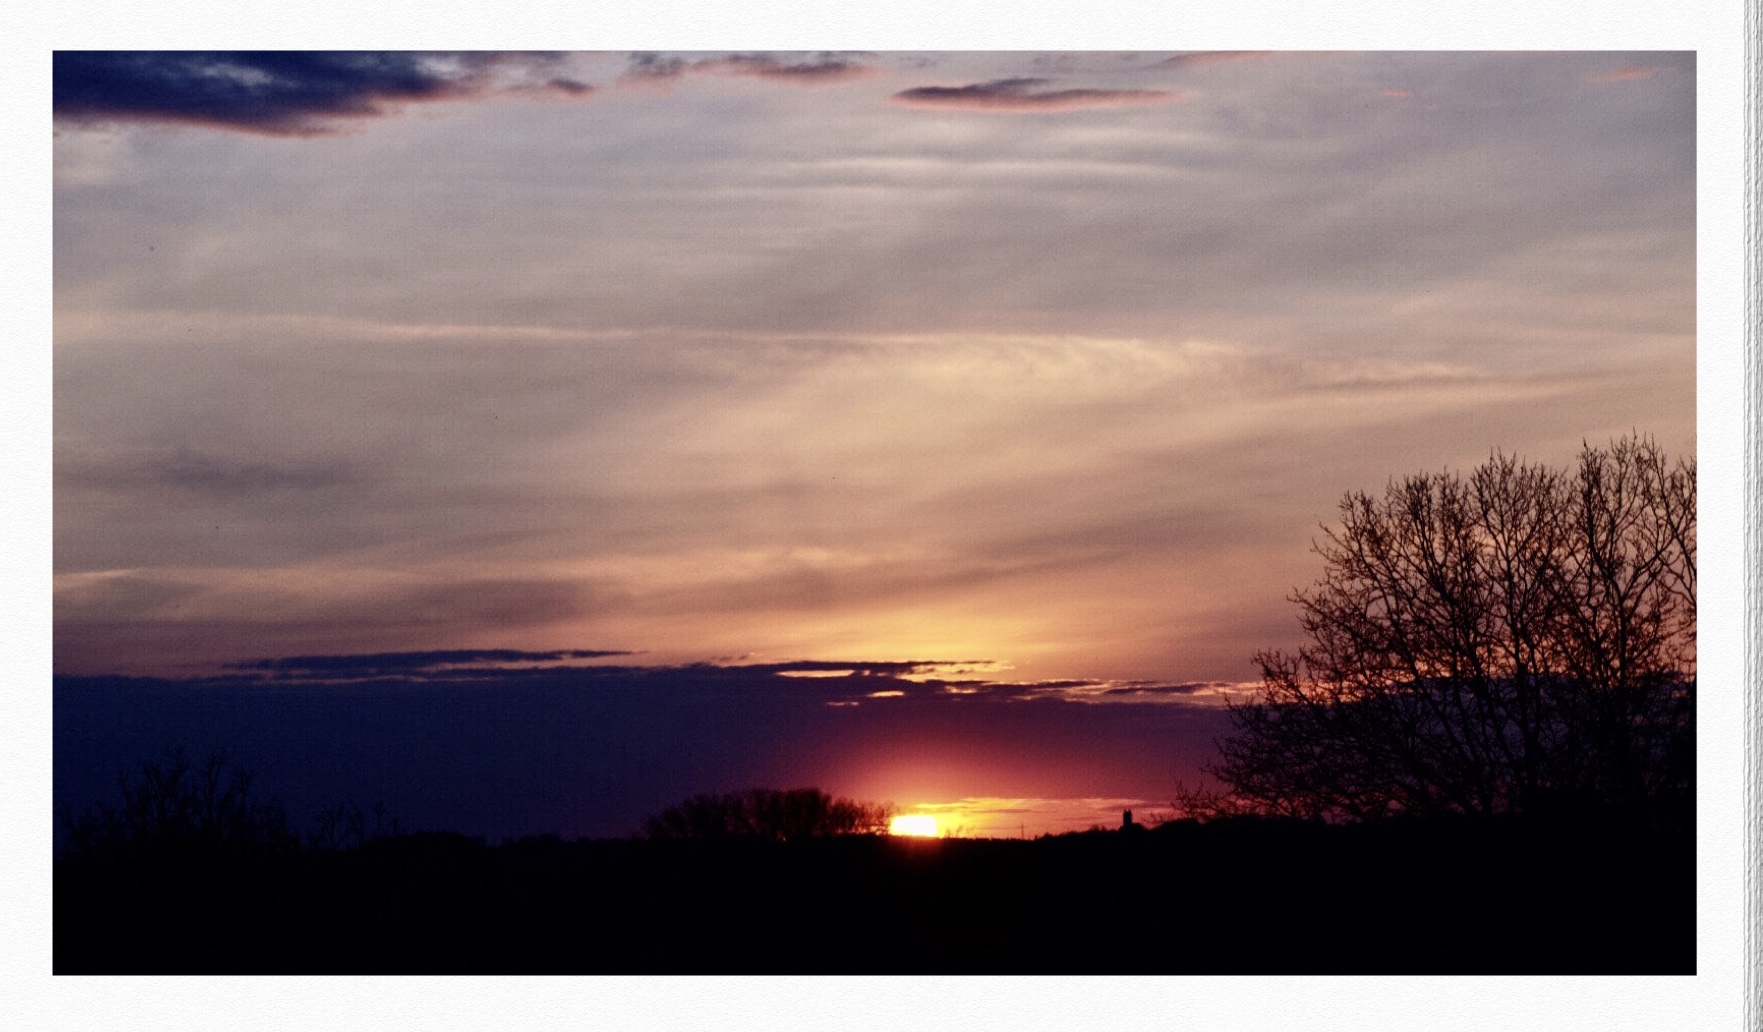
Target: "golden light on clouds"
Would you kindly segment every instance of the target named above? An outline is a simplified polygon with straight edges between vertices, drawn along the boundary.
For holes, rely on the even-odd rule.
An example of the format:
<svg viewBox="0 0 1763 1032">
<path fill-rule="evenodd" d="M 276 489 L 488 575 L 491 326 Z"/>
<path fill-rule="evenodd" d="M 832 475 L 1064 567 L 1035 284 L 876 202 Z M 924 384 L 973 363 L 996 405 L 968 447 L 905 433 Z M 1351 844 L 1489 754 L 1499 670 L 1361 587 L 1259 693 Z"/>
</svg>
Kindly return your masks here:
<svg viewBox="0 0 1763 1032">
<path fill-rule="evenodd" d="M 509 79 L 492 90 L 424 57 L 415 67 L 447 105 L 415 118 L 369 83 L 358 131 L 287 137 L 288 127 L 339 127 L 295 89 L 270 120 L 171 109 L 57 110 L 54 278 L 55 661 L 58 672 L 145 672 L 273 654 L 473 647 L 616 649 L 662 664 L 716 659 L 992 663 L 1015 678 L 1239 682 L 1256 651 L 1296 642 L 1288 593 L 1314 574 L 1308 545 L 1344 491 L 1375 490 L 1400 471 L 1473 466 L 1495 448 L 1558 464 L 1590 442 L 1639 428 L 1676 453 L 1695 450 L 1694 55 L 1331 53 L 1291 62 L 1212 53 L 1114 58 L 1000 53 L 938 54 L 935 75 L 908 55 L 533 55 L 459 60 Z M 539 73 L 580 103 L 464 106 Z M 1370 97 L 1432 99 L 1448 83 L 1489 92 L 1456 108 L 1392 102 L 1366 118 Z M 1318 175 L 1306 156 L 1320 140 L 1352 176 Z M 678 91 L 604 96 L 633 81 L 680 83 Z M 205 68 L 212 58 L 160 54 L 152 64 Z M 971 117 L 972 106 L 1051 115 Z M 475 212 L 464 227 L 433 212 Z"/>
</svg>

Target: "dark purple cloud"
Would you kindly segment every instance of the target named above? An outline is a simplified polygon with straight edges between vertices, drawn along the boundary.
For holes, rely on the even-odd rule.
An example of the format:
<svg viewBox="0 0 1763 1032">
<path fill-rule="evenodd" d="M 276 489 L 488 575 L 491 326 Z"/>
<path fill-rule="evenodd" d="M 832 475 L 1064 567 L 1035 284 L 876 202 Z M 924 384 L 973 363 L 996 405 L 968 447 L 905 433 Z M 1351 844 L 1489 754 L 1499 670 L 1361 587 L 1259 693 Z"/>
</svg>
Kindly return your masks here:
<svg viewBox="0 0 1763 1032">
<path fill-rule="evenodd" d="M 1160 90 L 1125 90 L 1080 88 L 1062 89 L 1045 89 L 1046 78 L 1020 77 L 954 87 L 931 86 L 908 89 L 892 95 L 893 101 L 907 106 L 1010 113 L 1052 111 L 1179 102 L 1181 93 Z"/>
<path fill-rule="evenodd" d="M 507 649 L 461 650 L 460 649 L 344 655 L 319 655 L 261 659 L 229 664 L 230 669 L 246 671 L 266 671 L 288 679 L 315 678 L 323 679 L 376 677 L 391 674 L 431 677 L 441 672 L 457 673 L 450 668 L 471 665 L 519 663 L 547 663 L 632 655 L 628 650 L 577 650 L 527 651 Z"/>
<path fill-rule="evenodd" d="M 1146 699 L 1191 696 L 1204 692 L 1216 691 L 1233 687 L 1231 683 L 1211 681 L 1172 683 L 1134 681 L 1104 689 L 1100 694 L 1120 698 L 1130 697 Z"/>
<path fill-rule="evenodd" d="M 621 77 L 621 81 L 634 84 L 665 84 L 688 74 L 717 74 L 741 76 L 806 85 L 825 85 L 843 82 L 873 74 L 876 67 L 854 57 L 820 53 L 804 59 L 785 60 L 762 54 L 744 54 L 696 59 L 645 53 L 632 55 L 630 67 Z"/>
<path fill-rule="evenodd" d="M 269 492 L 320 491 L 360 484 L 364 474 L 349 464 L 332 458 L 312 460 L 240 457 L 213 450 L 174 448 L 161 450 L 131 449 L 112 455 L 92 458 L 75 454 L 56 464 L 55 474 L 60 487 L 75 488 L 125 485 L 142 489 L 165 488 L 207 496 L 255 495 Z"/>
<path fill-rule="evenodd" d="M 229 608 L 224 605 L 184 620 L 200 594 L 183 575 L 147 573 L 100 578 L 76 599 L 65 598 L 58 603 L 54 632 L 58 669 L 85 672 L 186 670 L 216 662 L 216 644 L 260 640 L 272 628 L 276 642 L 299 654 L 341 654 L 348 649 L 371 655 L 400 644 L 443 645 L 474 636 L 580 616 L 606 607 L 609 589 L 579 581 L 520 577 L 476 578 L 389 586 L 352 597 L 281 595 Z"/>
<path fill-rule="evenodd" d="M 823 702 L 861 702 L 880 690 L 918 699 L 979 696 L 995 700 L 1062 699 L 1081 703 L 1130 698 L 1172 700 L 1230 686 L 1223 682 L 1102 681 L 1091 678 L 1021 681 L 970 676 L 999 666 L 988 660 L 795 660 L 772 662 L 727 660 L 676 665 L 567 665 L 575 661 L 638 655 L 635 651 L 586 649 L 538 651 L 506 649 L 448 649 L 440 650 L 311 655 L 255 659 L 226 664 L 224 674 L 200 679 L 207 684 L 259 683 L 266 676 L 278 684 L 400 681 L 411 684 L 493 680 L 550 680 L 561 677 L 578 684 L 640 679 L 657 682 L 682 677 L 701 682 L 726 684 L 785 683 L 803 686 Z"/>
<path fill-rule="evenodd" d="M 405 103 L 463 99 L 495 92 L 549 92 L 580 97 L 593 88 L 557 73 L 557 55 L 541 54 L 381 52 L 175 52 L 57 51 L 53 58 L 53 109 L 57 118 L 81 121 L 141 121 L 195 124 L 272 135 L 314 135 L 335 131 L 338 120 L 385 116 Z"/>
<path fill-rule="evenodd" d="M 840 82 L 869 75 L 875 70 L 872 66 L 853 60 L 831 57 L 823 57 L 804 61 L 786 62 L 764 55 L 736 55 L 712 63 L 712 68 L 732 74 L 808 84 Z"/>
</svg>

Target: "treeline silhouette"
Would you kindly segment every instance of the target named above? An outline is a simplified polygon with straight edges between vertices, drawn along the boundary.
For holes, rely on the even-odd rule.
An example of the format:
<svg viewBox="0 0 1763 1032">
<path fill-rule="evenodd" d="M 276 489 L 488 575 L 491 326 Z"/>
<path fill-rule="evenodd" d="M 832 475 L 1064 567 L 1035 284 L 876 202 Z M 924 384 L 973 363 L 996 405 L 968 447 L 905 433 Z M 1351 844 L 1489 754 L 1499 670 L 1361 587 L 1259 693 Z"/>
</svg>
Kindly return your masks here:
<svg viewBox="0 0 1763 1032">
<path fill-rule="evenodd" d="M 56 973 L 1371 973 L 1693 973 L 1695 966 L 1694 850 L 1688 831 L 1615 822 L 1600 814 L 1407 816 L 1354 824 L 1253 816 L 1018 840 L 892 838 L 874 833 L 783 835 L 753 829 L 702 836 L 568 841 L 545 835 L 494 844 L 450 832 L 402 832 L 383 816 L 346 805 L 327 812 L 316 835 L 292 835 L 277 805 L 254 798 L 249 780 L 215 758 L 199 766 L 178 755 L 125 780 L 124 806 L 98 806 L 69 822 L 83 829 L 54 862 Z M 737 793 L 743 806 L 772 796 Z"/>
<path fill-rule="evenodd" d="M 1176 821 L 1028 840 L 901 840 L 884 835 L 892 807 L 833 797 L 815 788 L 696 795 L 649 817 L 639 839 L 574 841 L 542 836 L 495 845 L 449 832 L 404 833 L 382 810 L 339 803 L 306 838 L 221 755 L 198 765 L 180 751 L 121 780 L 121 798 L 71 818 L 55 870 L 55 969 L 58 973 L 263 972 L 589 973 L 1688 974 L 1695 973 L 1695 464 L 1668 460 L 1650 439 L 1630 438 L 1582 451 L 1577 469 L 1563 472 L 1497 455 L 1467 476 L 1429 473 L 1392 482 L 1382 498 L 1351 494 L 1318 548 L 1324 575 L 1293 596 L 1308 641 L 1294 654 L 1262 652 L 1260 697 L 1231 708 L 1232 730 L 1210 772 L 1223 788 L 1176 789 Z"/>
<path fill-rule="evenodd" d="M 758 788 L 736 793 L 696 795 L 644 820 L 643 833 L 651 839 L 716 839 L 734 837 L 758 837 L 777 841 L 834 835 L 885 833 L 897 809 L 891 804 L 866 802 L 834 797 L 815 788 L 784 790 Z"/>
</svg>

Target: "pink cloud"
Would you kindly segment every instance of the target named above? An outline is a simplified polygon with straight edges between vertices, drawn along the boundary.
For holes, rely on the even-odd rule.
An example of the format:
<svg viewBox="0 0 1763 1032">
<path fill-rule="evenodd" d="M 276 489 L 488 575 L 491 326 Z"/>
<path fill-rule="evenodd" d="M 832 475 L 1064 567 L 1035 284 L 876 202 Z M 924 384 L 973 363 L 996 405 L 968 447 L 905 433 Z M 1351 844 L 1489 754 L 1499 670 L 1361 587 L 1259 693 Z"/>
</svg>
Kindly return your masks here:
<svg viewBox="0 0 1763 1032">
<path fill-rule="evenodd" d="M 1591 83 L 1608 83 L 1648 79 L 1663 70 L 1658 66 L 1630 65 L 1607 72 L 1589 74 L 1584 77 L 1585 81 Z"/>
</svg>

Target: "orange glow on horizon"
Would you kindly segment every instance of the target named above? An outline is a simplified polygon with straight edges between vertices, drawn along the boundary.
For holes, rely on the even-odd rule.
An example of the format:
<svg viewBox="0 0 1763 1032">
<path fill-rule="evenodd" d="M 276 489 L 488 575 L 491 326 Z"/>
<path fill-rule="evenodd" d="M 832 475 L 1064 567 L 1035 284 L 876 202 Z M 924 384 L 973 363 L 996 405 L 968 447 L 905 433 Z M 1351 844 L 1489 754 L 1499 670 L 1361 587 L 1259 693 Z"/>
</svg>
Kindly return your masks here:
<svg viewBox="0 0 1763 1032">
<path fill-rule="evenodd" d="M 908 792 L 912 812 L 891 819 L 888 834 L 898 836 L 970 839 L 1028 839 L 1095 829 L 1112 830 L 1122 826 L 1124 810 L 1134 811 L 1135 823 L 1151 826 L 1172 815 L 1170 803 L 1155 799 L 1127 797 L 1019 797 L 971 796 L 934 802 Z"/>
<path fill-rule="evenodd" d="M 889 834 L 894 836 L 915 837 L 935 837 L 939 834 L 938 823 L 935 817 L 928 815 L 915 814 L 895 816 L 890 822 Z"/>
</svg>

